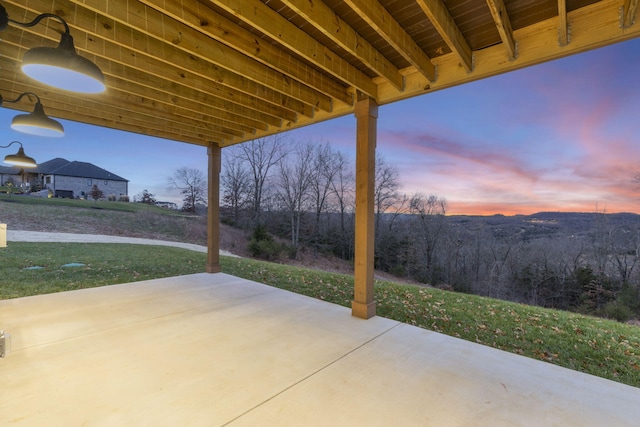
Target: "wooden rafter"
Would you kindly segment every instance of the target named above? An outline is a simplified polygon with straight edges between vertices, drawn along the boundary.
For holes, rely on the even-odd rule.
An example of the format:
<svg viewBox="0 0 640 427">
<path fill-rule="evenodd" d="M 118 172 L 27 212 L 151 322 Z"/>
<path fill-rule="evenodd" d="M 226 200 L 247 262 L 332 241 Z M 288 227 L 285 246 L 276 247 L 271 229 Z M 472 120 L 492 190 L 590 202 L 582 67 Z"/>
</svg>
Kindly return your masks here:
<svg viewBox="0 0 640 427">
<path fill-rule="evenodd" d="M 322 93 L 339 101 L 349 104 L 353 104 L 353 97 L 346 87 L 341 85 L 334 80 L 316 72 L 310 67 L 299 60 L 283 53 L 280 49 L 270 43 L 257 39 L 254 34 L 227 19 L 209 8 L 202 5 L 196 0 L 182 0 L 180 8 L 169 8 L 170 3 L 162 0 L 138 0 L 152 8 L 177 20 L 181 20 L 193 29 L 226 45 L 235 49 L 245 55 L 252 57 L 267 66 Z"/>
<path fill-rule="evenodd" d="M 436 81 L 436 70 L 431 60 L 402 27 L 377 0 L 344 0 L 348 5 L 373 28 L 374 28 L 381 37 L 395 49 L 424 76 L 431 82 Z"/>
<path fill-rule="evenodd" d="M 219 108 L 223 115 L 230 111 L 235 111 L 238 115 L 250 119 L 245 123 L 250 126 L 250 121 L 259 120 L 274 126 L 281 126 L 281 119 L 293 121 L 297 120 L 297 113 L 304 111 L 311 115 L 312 111 L 306 111 L 304 105 L 294 98 L 287 99 L 273 92 L 269 95 L 270 89 L 259 86 L 246 79 L 236 79 L 235 75 L 181 51 L 170 45 L 166 46 L 119 23 L 81 13 L 75 13 L 73 18 L 67 20 L 72 24 L 79 25 L 91 20 L 101 22 L 102 33 L 84 33 L 78 30 L 74 31 L 76 46 L 99 55 L 94 61 L 104 63 L 103 70 L 115 78 L 140 86 L 141 81 L 135 81 L 136 76 L 145 77 L 150 70 L 154 80 L 148 83 L 155 88 L 166 82 L 165 86 L 173 96 L 182 95 L 187 98 L 200 97 L 206 104 L 206 108 Z M 38 36 L 27 33 L 7 32 L 5 36 L 5 42 L 26 43 L 32 45 L 46 44 Z M 163 52 L 165 61 L 161 61 L 147 52 L 151 50 Z M 188 79 L 200 85 L 195 91 L 186 85 L 182 91 L 180 86 L 188 84 Z M 125 47 L 123 40 L 137 40 L 137 45 L 132 44 L 133 49 Z M 101 60 L 109 55 L 116 57 L 118 62 L 107 63 Z M 235 87 L 222 85 L 218 81 L 236 82 Z M 42 35 L 44 27 L 35 26 L 32 31 L 39 29 Z M 93 43 L 82 44 L 83 40 L 93 40 Z M 259 96 L 245 94 L 251 90 Z M 236 90 L 245 86 L 244 93 Z M 184 64 L 188 66 L 178 67 L 173 64 Z M 55 40 L 58 36 L 54 34 L 49 37 Z M 239 116 L 233 119 L 244 122 Z M 70 2 L 60 2 L 63 7 Z M 130 85 L 133 94 L 137 90 Z M 271 104 L 263 102 L 270 99 Z M 239 106 L 233 107 L 230 102 Z M 194 76 L 194 71 L 200 74 Z"/>
<path fill-rule="evenodd" d="M 313 2 L 306 0 L 283 0 L 283 3 L 312 24 L 316 28 L 348 52 L 357 57 L 372 70 L 387 80 L 399 90 L 403 90 L 404 86 L 403 78 L 399 70 L 379 52 L 364 39 L 350 26 L 346 23 L 321 1 Z"/>
<path fill-rule="evenodd" d="M 150 7 L 133 0 L 126 0 L 129 7 L 113 7 L 111 2 L 94 2 L 98 6 L 85 9 L 97 14 L 109 14 L 111 20 L 121 23 L 140 34 L 144 43 L 144 48 L 148 49 L 148 54 L 152 55 L 172 46 L 195 58 L 199 58 L 207 62 L 223 75 L 216 80 L 231 87 L 237 87 L 239 79 L 251 81 L 285 95 L 314 108 L 331 109 L 331 101 L 329 97 L 296 81 L 286 78 L 281 74 L 211 38 L 206 36 Z M 304 110 L 306 115 L 312 115 L 314 111 L 305 109 L 299 106 L 297 111 Z M 90 16 L 91 22 L 96 22 L 96 18 Z M 253 87 L 250 96 L 258 89 Z M 142 15 L 146 19 L 139 19 Z"/>
<path fill-rule="evenodd" d="M 486 0 L 500 36 L 504 46 L 507 51 L 508 59 L 513 60 L 517 56 L 516 45 L 510 20 L 503 0 Z"/>
<path fill-rule="evenodd" d="M 234 138 L 244 136 L 253 132 L 253 129 L 239 128 L 232 122 L 228 122 L 226 127 L 196 120 L 196 113 L 174 105 L 159 103 L 153 100 L 115 90 L 105 97 L 84 97 L 56 91 L 39 92 L 47 97 L 46 108 L 46 113 L 54 117 L 63 116 L 63 111 L 72 110 L 76 116 L 81 117 L 89 123 L 97 124 L 104 120 L 116 121 L 133 124 L 142 128 L 146 126 L 150 127 L 157 126 L 159 119 L 176 135 L 182 135 L 196 140 L 196 138 L 231 143 Z M 3 92 L 4 96 L 15 98 L 21 93 L 33 90 L 30 86 L 28 81 L 20 80 L 20 73 L 16 69 L 9 73 L 5 68 L 0 84 L 10 84 L 13 90 Z M 136 115 L 129 115 L 123 108 L 127 103 L 136 105 Z M 28 103 L 21 103 L 17 108 L 27 112 L 34 107 Z"/>
<path fill-rule="evenodd" d="M 460 62 L 466 70 L 468 72 L 472 71 L 473 66 L 472 59 L 472 51 L 470 47 L 445 6 L 441 0 L 416 0 L 417 3 L 451 50 L 460 60 Z"/>
<path fill-rule="evenodd" d="M 358 90 L 371 96 L 377 96 L 377 87 L 373 80 L 360 71 L 323 45 L 301 30 L 263 3 L 257 0 L 215 0 L 216 5 L 250 25 L 305 59 L 309 61 L 314 65 Z"/>
<path fill-rule="evenodd" d="M 62 91 L 50 90 L 45 91 L 47 99 L 47 112 L 56 116 L 65 116 L 61 114 L 56 114 L 52 109 L 59 108 L 61 112 L 72 107 L 76 113 L 83 111 L 94 111 L 97 115 L 101 110 L 113 115 L 115 119 L 125 122 L 138 119 L 138 124 L 145 122 L 149 125 L 157 122 L 159 118 L 165 116 L 164 120 L 169 123 L 178 121 L 176 117 L 181 112 L 180 101 L 176 98 L 168 97 L 159 90 L 150 88 L 144 91 L 135 92 L 136 88 L 124 81 L 120 87 L 100 97 L 72 95 Z M 231 120 L 226 121 L 222 120 L 208 123 L 200 123 L 192 118 L 198 112 L 207 111 L 196 104 L 188 104 L 188 108 L 182 108 L 182 115 L 192 117 L 188 120 L 179 120 L 182 124 L 174 124 L 171 129 L 179 131 L 183 125 L 194 129 L 200 128 L 199 134 L 208 131 L 219 133 L 220 137 L 232 141 L 232 137 L 241 137 L 245 133 L 254 133 L 255 129 L 248 127 L 239 127 Z M 6 97 L 10 93 L 15 96 L 23 92 L 33 91 L 29 80 L 14 66 L 8 64 L 3 66 L 3 78 L 12 89 L 4 92 Z"/>
<path fill-rule="evenodd" d="M 159 103 L 180 98 L 201 100 L 201 107 L 196 103 L 191 103 L 194 111 L 205 111 L 212 108 L 219 108 L 222 116 L 226 116 L 228 112 L 235 112 L 234 116 L 226 118 L 250 126 L 257 120 L 273 125 L 280 125 L 279 114 L 290 114 L 290 118 L 296 118 L 295 113 L 290 113 L 286 110 L 274 105 L 266 103 L 257 98 L 250 100 L 246 95 L 232 91 L 226 95 L 215 90 L 224 88 L 213 83 L 202 90 L 194 90 L 190 87 L 184 86 L 185 82 L 178 76 L 184 71 L 177 70 L 171 71 L 159 64 L 154 68 L 151 77 L 141 71 L 140 63 L 145 63 L 144 56 L 130 54 L 121 56 L 126 63 L 109 63 L 98 57 L 94 59 L 112 79 L 118 79 L 120 87 L 125 87 L 128 92 L 152 99 Z M 9 57 L 20 58 L 22 54 L 19 48 L 15 47 L 14 43 L 28 41 L 33 45 L 41 45 L 45 43 L 42 37 L 26 33 L 21 36 L 17 33 L 11 32 L 6 34 L 4 50 L 4 54 Z M 245 103 L 256 103 L 252 109 L 236 103 L 245 96 Z M 132 67 L 128 60 L 137 63 L 136 68 Z M 135 105 L 131 104 L 126 107 L 135 109 Z M 224 99 L 231 97 L 234 102 Z M 158 92 L 164 88 L 165 92 Z M 177 77 L 169 79 L 172 75 Z M 242 119 L 247 116 L 247 120 Z"/>
</svg>

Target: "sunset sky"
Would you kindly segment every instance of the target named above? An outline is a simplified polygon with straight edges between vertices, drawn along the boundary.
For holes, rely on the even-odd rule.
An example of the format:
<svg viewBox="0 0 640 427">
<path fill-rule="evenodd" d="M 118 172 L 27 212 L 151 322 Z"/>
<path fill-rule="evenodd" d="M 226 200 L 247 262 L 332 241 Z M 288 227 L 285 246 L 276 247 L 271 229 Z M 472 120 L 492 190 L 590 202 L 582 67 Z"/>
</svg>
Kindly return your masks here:
<svg viewBox="0 0 640 427">
<path fill-rule="evenodd" d="M 418 192 L 438 195 L 448 201 L 448 214 L 528 214 L 541 211 L 640 212 L 640 187 L 632 181 L 640 169 L 640 87 L 637 77 L 640 73 L 640 38 L 564 59 L 380 107 L 378 124 L 378 153 L 400 170 L 401 190 L 409 195 Z M 17 139 L 23 143 L 27 154 L 40 162 L 56 157 L 92 163 L 130 180 L 130 197 L 148 188 L 160 200 L 179 200 L 179 195 L 168 191 L 166 181 L 175 169 L 184 166 L 206 170 L 206 148 L 63 121 L 67 135 L 62 138 L 33 137 L 13 131 L 8 127 L 15 111 L 0 107 L 0 122 L 4 123 L 1 146 Z M 349 116 L 286 133 L 287 138 L 324 142 L 354 158 L 355 118 Z M 2 156 L 14 153 L 15 147 L 0 150 Z"/>
</svg>

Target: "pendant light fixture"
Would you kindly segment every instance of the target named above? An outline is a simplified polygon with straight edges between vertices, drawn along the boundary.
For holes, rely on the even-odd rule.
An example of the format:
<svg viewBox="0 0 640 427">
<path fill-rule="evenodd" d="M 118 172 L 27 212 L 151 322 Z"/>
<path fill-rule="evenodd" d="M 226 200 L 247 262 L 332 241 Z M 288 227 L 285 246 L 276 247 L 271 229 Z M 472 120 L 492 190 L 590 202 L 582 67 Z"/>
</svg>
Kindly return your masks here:
<svg viewBox="0 0 640 427">
<path fill-rule="evenodd" d="M 26 155 L 23 148 L 22 143 L 18 141 L 14 141 L 5 146 L 0 146 L 0 148 L 7 148 L 16 143 L 20 145 L 20 147 L 17 153 L 13 155 L 8 155 L 4 157 L 4 162 L 12 165 L 24 167 L 36 167 L 37 165 L 36 161 L 32 158 Z"/>
<path fill-rule="evenodd" d="M 34 135 L 54 137 L 60 137 L 64 135 L 64 129 L 61 123 L 49 117 L 45 114 L 43 105 L 41 104 L 40 99 L 36 94 L 29 92 L 25 92 L 20 95 L 14 100 L 4 100 L 0 94 L 0 106 L 4 102 L 14 103 L 19 102 L 22 98 L 26 96 L 30 98 L 32 96 L 36 98 L 36 102 L 35 107 L 32 113 L 24 114 L 20 114 L 14 117 L 12 121 L 11 128 L 17 131 Z"/>
<path fill-rule="evenodd" d="M 25 53 L 22 64 L 22 71 L 27 75 L 41 82 L 51 86 L 75 92 L 90 93 L 97 93 L 105 91 L 104 77 L 98 66 L 89 60 L 77 54 L 70 31 L 69 27 L 64 19 L 57 15 L 48 13 L 38 15 L 32 22 L 26 23 L 17 22 L 9 18 L 4 6 L 0 6 L 0 30 L 6 29 L 8 23 L 25 28 L 35 26 L 44 18 L 52 18 L 62 23 L 64 28 L 59 45 L 55 47 L 35 47 Z"/>
</svg>

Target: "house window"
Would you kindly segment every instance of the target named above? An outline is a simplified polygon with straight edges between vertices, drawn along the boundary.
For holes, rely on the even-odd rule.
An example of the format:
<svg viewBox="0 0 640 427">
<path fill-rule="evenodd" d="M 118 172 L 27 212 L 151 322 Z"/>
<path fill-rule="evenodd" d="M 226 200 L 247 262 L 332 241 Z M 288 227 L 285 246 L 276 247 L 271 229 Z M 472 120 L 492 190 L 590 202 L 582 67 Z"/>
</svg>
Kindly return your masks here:
<svg viewBox="0 0 640 427">
<path fill-rule="evenodd" d="M 45 181 L 46 184 L 51 184 L 52 182 L 52 177 L 50 176 L 46 176 Z"/>
<path fill-rule="evenodd" d="M 88 187 L 92 186 L 92 179 L 87 179 L 87 186 L 90 186 Z"/>
</svg>

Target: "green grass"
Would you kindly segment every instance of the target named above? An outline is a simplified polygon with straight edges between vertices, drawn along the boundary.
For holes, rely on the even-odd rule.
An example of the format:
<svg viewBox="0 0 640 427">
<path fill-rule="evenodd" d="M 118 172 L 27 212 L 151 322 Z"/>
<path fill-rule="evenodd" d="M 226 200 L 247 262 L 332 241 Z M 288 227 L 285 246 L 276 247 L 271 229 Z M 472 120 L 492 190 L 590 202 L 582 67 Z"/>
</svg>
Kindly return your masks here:
<svg viewBox="0 0 640 427">
<path fill-rule="evenodd" d="M 92 234 L 122 235 L 130 237 L 140 237 L 201 244 L 206 243 L 207 235 L 206 218 L 141 203 L 98 201 L 63 199 L 50 199 L 27 196 L 12 196 L 0 195 L 0 222 L 7 223 L 7 230 L 24 230 Z"/>
<path fill-rule="evenodd" d="M 0 249 L 0 262 L 2 266 L 2 276 L 0 280 L 0 299 L 4 299 L 72 290 L 165 277 L 204 272 L 205 254 L 177 248 L 156 246 L 112 244 L 68 243 L 32 243 L 10 242 L 7 248 Z M 70 263 L 85 264 L 80 267 L 62 267 Z M 38 269 L 29 269 L 33 267 L 43 267 Z"/>
<path fill-rule="evenodd" d="M 0 193 L 0 202 L 13 203 L 22 205 L 39 206 L 53 206 L 100 210 L 128 212 L 135 213 L 155 213 L 167 215 L 185 215 L 182 212 L 163 208 L 156 206 L 143 203 L 124 202 L 101 200 L 96 201 L 92 200 L 87 200 L 63 198 L 46 198 L 34 197 L 26 195 L 10 195 Z"/>
<path fill-rule="evenodd" d="M 380 281 L 375 283 L 379 315 L 431 330 L 627 384 L 640 388 L 640 328 L 602 319 L 457 293 Z M 53 243 L 10 243 L 8 248 L 0 249 L 3 276 L 0 280 L 0 298 L 10 298 L 186 274 L 203 272 L 207 255 L 176 248 L 132 245 Z M 348 307 L 351 303 L 354 277 L 240 258 L 221 257 L 223 272 Z M 84 263 L 84 267 L 61 268 L 64 263 Z M 42 266 L 41 270 L 24 270 L 31 266 Z"/>
</svg>

